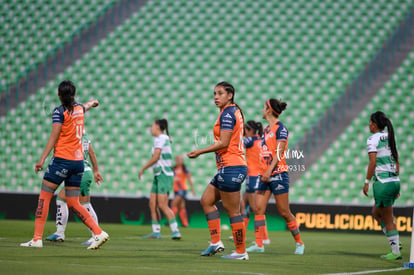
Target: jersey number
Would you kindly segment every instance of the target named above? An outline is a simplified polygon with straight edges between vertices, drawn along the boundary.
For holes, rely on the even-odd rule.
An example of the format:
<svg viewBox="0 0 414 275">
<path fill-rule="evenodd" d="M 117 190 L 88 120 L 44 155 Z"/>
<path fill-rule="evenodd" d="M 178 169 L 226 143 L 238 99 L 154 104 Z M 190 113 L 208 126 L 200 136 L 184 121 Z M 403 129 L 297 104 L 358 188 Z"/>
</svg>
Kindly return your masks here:
<svg viewBox="0 0 414 275">
<path fill-rule="evenodd" d="M 83 126 L 81 125 L 77 125 L 76 128 L 76 136 L 79 140 L 79 144 L 83 143 L 82 142 L 83 130 Z"/>
</svg>

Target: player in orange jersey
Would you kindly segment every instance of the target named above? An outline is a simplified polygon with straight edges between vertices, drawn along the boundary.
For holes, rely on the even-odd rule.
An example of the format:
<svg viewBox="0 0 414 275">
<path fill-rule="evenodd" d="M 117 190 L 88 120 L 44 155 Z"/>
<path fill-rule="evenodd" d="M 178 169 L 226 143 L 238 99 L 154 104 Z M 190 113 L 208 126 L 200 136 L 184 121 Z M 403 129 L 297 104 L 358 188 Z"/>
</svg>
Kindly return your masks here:
<svg viewBox="0 0 414 275">
<path fill-rule="evenodd" d="M 189 223 L 188 222 L 188 218 L 186 208 L 186 197 L 188 188 L 187 181 L 190 185 L 193 196 L 195 196 L 195 192 L 194 187 L 191 176 L 191 172 L 187 168 L 184 163 L 182 155 L 177 155 L 175 159 L 175 166 L 173 167 L 174 175 L 174 185 L 173 189 L 174 189 L 175 196 L 171 204 L 171 208 L 176 216 L 178 212 L 183 227 L 188 227 Z"/>
<path fill-rule="evenodd" d="M 244 124 L 245 133 L 244 144 L 246 151 L 246 158 L 248 167 L 248 171 L 246 181 L 246 186 L 245 191 L 242 198 L 241 205 L 241 211 L 244 221 L 246 228 L 246 230 L 249 222 L 250 211 L 254 213 L 255 205 L 255 192 L 258 186 L 259 182 L 260 163 L 261 141 L 261 136 L 263 131 L 263 127 L 261 122 L 256 122 L 251 120 Z M 263 241 L 264 244 L 270 244 L 267 232 L 267 226 L 265 226 L 265 235 Z"/>
<path fill-rule="evenodd" d="M 264 248 L 262 242 L 265 223 L 265 212 L 270 197 L 273 193 L 279 213 L 285 220 L 289 229 L 294 237 L 296 244 L 295 254 L 304 254 L 304 245 L 301 239 L 298 225 L 295 216 L 291 213 L 289 203 L 289 183 L 288 168 L 285 158 L 285 154 L 288 144 L 288 130 L 279 119 L 280 114 L 286 109 L 287 103 L 274 99 L 267 100 L 262 111 L 263 117 L 269 124 L 265 129 L 262 136 L 261 165 L 261 176 L 259 185 L 256 194 L 255 225 L 256 239 L 256 243 L 247 249 L 248 252 L 264 252 Z"/>
<path fill-rule="evenodd" d="M 241 260 L 248 260 L 248 255 L 245 248 L 245 228 L 243 219 L 240 213 L 241 185 L 246 177 L 247 171 L 246 161 L 244 157 L 243 132 L 244 119 L 241 109 L 234 102 L 235 90 L 233 86 L 226 82 L 219 82 L 214 89 L 214 99 L 216 106 L 220 109 L 220 113 L 214 127 L 214 144 L 202 149 L 195 150 L 187 154 L 191 158 L 195 158 L 202 154 L 211 152 L 215 152 L 217 168 L 217 173 L 206 188 L 201 199 L 201 204 L 206 215 L 211 238 L 211 245 L 201 253 L 201 256 L 210 256 L 225 249 L 221 240 L 220 231 L 221 227 L 220 222 L 220 213 L 215 205 L 220 199 L 229 217 L 236 249 L 236 252 L 221 257 L 223 258 Z"/>
<path fill-rule="evenodd" d="M 50 201 L 55 191 L 62 182 L 65 181 L 65 186 L 66 200 L 70 210 L 78 216 L 92 231 L 94 235 L 94 239 L 87 249 L 97 249 L 110 238 L 108 234 L 99 227 L 86 208 L 79 203 L 80 186 L 84 168 L 82 141 L 84 122 L 84 113 L 93 107 L 97 107 L 100 103 L 96 100 L 90 101 L 83 105 L 75 101 L 76 87 L 72 82 L 67 80 L 60 83 L 58 90 L 58 95 L 62 105 L 54 109 L 52 117 L 53 124 L 51 133 L 48 141 L 39 161 L 35 164 L 35 172 L 37 173 L 42 170 L 45 160 L 53 148 L 54 150 L 53 157 L 48 166 L 44 176 L 38 202 L 38 206 L 35 215 L 35 230 L 33 239 L 20 245 L 24 247 L 43 247 L 42 239 L 44 227 L 48 214 Z"/>
</svg>

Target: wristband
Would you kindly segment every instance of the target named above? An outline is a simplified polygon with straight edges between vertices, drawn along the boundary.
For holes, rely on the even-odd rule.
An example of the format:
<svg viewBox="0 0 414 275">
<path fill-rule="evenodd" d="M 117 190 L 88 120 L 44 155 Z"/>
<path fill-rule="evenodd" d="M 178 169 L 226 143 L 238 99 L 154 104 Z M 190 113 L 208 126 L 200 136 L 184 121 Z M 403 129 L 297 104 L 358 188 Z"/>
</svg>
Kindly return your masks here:
<svg viewBox="0 0 414 275">
<path fill-rule="evenodd" d="M 370 182 L 370 180 L 366 179 L 365 180 L 365 184 L 369 184 Z"/>
</svg>

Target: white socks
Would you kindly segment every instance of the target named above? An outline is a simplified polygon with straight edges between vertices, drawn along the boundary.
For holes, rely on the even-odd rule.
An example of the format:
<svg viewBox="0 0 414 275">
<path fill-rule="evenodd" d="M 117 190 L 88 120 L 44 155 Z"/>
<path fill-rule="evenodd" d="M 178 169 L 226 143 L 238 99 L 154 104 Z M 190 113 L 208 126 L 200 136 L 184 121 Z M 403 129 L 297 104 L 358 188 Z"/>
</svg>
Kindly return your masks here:
<svg viewBox="0 0 414 275">
<path fill-rule="evenodd" d="M 64 235 L 65 231 L 67 225 L 69 212 L 68 207 L 66 202 L 58 199 L 56 201 L 57 210 L 56 215 L 56 225 L 57 231 L 55 232 L 59 235 Z"/>
</svg>

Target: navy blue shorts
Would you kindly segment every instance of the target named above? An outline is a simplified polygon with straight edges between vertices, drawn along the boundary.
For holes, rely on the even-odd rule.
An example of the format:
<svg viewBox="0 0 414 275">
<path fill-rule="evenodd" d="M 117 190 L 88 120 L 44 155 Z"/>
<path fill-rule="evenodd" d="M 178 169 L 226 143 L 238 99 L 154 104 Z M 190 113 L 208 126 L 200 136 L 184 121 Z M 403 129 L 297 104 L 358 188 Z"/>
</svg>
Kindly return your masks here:
<svg viewBox="0 0 414 275">
<path fill-rule="evenodd" d="M 217 173 L 213 178 L 210 183 L 220 191 L 229 192 L 236 192 L 241 190 L 241 186 L 246 177 L 247 173 L 247 166 L 230 166 L 219 169 Z"/>
<path fill-rule="evenodd" d="M 84 170 L 84 161 L 82 160 L 78 161 L 68 160 L 56 157 L 53 157 L 48 166 L 44 175 L 44 179 L 55 184 L 60 185 L 65 180 L 65 186 L 76 187 L 80 187 L 83 174 Z"/>
<path fill-rule="evenodd" d="M 184 200 L 186 199 L 187 191 L 188 190 L 178 190 L 180 191 L 176 191 L 175 194 L 174 192 L 175 196 L 179 196 L 183 198 Z"/>
<path fill-rule="evenodd" d="M 258 186 L 259 182 L 259 177 L 257 176 L 248 176 L 246 179 L 246 187 L 245 192 L 248 193 L 254 193 L 256 190 Z"/>
<path fill-rule="evenodd" d="M 289 191 L 289 177 L 287 172 L 282 173 L 271 176 L 268 182 L 262 182 L 260 181 L 257 191 L 265 191 L 270 190 L 275 195 L 277 195 L 290 192 Z"/>
</svg>

